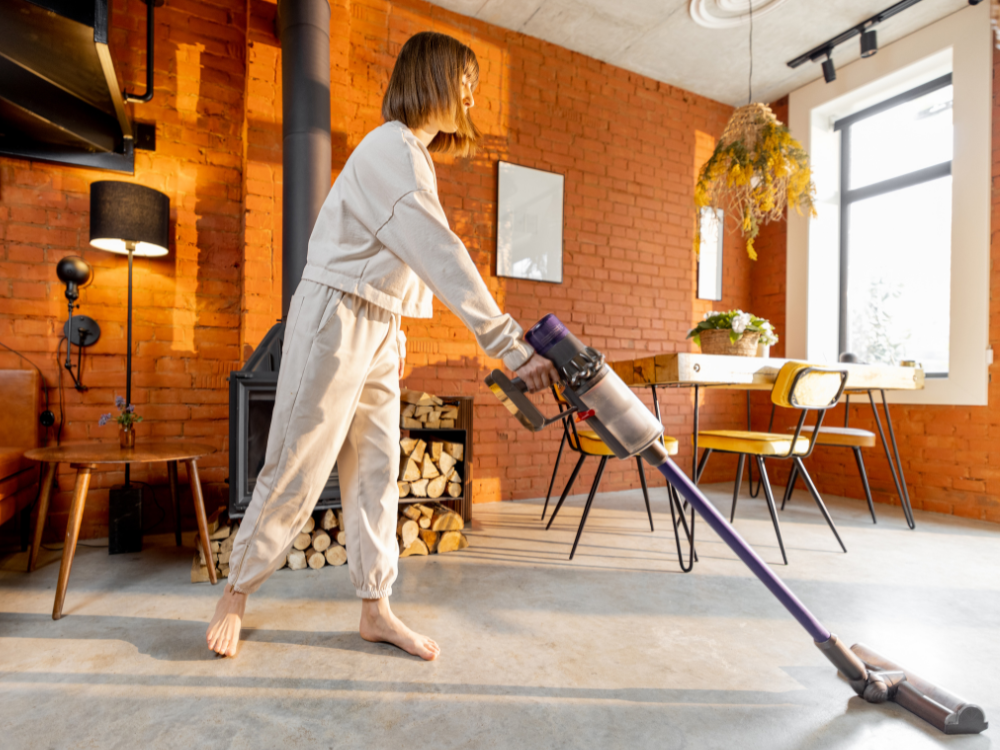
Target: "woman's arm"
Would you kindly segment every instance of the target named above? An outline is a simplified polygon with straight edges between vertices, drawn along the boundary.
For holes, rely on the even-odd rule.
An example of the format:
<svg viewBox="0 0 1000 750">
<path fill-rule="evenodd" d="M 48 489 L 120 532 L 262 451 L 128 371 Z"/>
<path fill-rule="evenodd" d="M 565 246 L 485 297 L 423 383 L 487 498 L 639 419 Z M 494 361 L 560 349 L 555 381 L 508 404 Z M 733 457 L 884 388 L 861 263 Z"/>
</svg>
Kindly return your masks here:
<svg viewBox="0 0 1000 750">
<path fill-rule="evenodd" d="M 518 370 L 532 357 L 533 349 L 522 338 L 522 329 L 510 315 L 501 312 L 461 240 L 451 229 L 436 194 L 428 190 L 414 190 L 395 202 L 390 219 L 377 230 L 376 237 L 393 253 L 409 266 L 447 307 L 454 312 L 475 335 L 480 346 L 490 357 L 501 358 L 510 370 Z"/>
</svg>

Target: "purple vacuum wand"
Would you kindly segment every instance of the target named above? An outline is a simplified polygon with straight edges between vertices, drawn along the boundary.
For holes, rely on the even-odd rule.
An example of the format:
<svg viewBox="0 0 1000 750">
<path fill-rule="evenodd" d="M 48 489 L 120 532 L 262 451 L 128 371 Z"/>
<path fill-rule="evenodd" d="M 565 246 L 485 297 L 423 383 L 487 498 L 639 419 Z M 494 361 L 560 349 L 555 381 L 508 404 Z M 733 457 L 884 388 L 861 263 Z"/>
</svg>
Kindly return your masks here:
<svg viewBox="0 0 1000 750">
<path fill-rule="evenodd" d="M 861 644 L 849 648 L 824 626 L 746 542 L 671 459 L 660 441 L 662 425 L 613 371 L 605 364 L 603 354 L 583 345 L 554 315 L 549 314 L 525 334 L 525 340 L 540 354 L 554 363 L 565 385 L 563 392 L 572 409 L 547 420 L 525 395 L 525 385 L 518 379 L 512 381 L 496 369 L 485 380 L 492 391 L 529 431 L 538 431 L 576 411 L 620 459 L 639 456 L 658 470 L 805 629 L 822 652 L 847 679 L 857 693 L 873 704 L 893 700 L 948 734 L 977 734 L 988 727 L 983 710 L 904 670 Z"/>
</svg>

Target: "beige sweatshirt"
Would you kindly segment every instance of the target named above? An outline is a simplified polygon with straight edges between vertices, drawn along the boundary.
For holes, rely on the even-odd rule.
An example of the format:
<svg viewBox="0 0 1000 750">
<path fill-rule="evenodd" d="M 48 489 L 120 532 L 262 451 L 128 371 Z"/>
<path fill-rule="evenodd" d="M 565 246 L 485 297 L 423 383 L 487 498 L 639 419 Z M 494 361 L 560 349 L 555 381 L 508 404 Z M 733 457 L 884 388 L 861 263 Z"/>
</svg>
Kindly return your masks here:
<svg viewBox="0 0 1000 750">
<path fill-rule="evenodd" d="M 534 351 L 522 338 L 522 329 L 509 314 L 501 313 L 461 240 L 450 228 L 437 194 L 436 172 L 429 152 L 404 124 L 392 120 L 369 133 L 353 151 L 325 201 L 311 235 L 303 278 L 353 294 L 401 316 L 432 318 L 432 295 L 436 295 L 475 335 L 480 346 L 490 357 L 501 358 L 511 371 L 526 363 Z M 406 339 L 400 331 L 401 352 Z"/>
</svg>

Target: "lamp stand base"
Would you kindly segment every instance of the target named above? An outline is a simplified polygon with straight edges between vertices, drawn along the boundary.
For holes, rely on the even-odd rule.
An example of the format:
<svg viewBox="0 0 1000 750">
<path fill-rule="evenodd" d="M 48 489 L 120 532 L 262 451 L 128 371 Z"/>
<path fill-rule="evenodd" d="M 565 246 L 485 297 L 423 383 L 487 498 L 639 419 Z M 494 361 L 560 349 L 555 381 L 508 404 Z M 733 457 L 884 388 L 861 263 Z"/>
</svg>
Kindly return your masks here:
<svg viewBox="0 0 1000 750">
<path fill-rule="evenodd" d="M 141 552 L 143 547 L 142 526 L 142 485 L 130 484 L 132 485 L 112 487 L 109 492 L 109 555 L 137 552 Z"/>
</svg>

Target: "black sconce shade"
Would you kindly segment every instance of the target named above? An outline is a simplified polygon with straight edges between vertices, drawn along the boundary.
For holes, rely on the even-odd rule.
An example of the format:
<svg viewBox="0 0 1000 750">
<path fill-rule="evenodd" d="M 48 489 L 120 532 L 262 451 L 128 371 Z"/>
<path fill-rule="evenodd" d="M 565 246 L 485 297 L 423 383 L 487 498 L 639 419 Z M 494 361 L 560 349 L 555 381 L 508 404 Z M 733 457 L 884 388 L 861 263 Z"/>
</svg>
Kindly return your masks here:
<svg viewBox="0 0 1000 750">
<path fill-rule="evenodd" d="M 169 197 L 159 191 L 136 184 L 116 181 L 95 181 L 91 186 L 90 244 L 97 248 L 114 253 L 127 254 L 127 242 L 135 243 L 134 256 L 155 257 L 168 254 L 169 236 Z"/>
<path fill-rule="evenodd" d="M 861 36 L 861 58 L 867 58 L 873 56 L 878 51 L 877 34 L 874 29 L 870 29 L 870 30 L 863 32 Z"/>
</svg>

